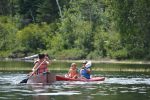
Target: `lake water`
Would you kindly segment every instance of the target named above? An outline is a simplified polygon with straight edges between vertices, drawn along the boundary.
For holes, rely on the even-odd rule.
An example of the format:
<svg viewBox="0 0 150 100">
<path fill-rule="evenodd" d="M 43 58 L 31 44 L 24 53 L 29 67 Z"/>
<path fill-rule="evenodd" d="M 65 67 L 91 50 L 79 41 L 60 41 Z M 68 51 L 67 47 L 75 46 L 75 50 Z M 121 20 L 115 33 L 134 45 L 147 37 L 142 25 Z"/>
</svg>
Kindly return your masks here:
<svg viewBox="0 0 150 100">
<path fill-rule="evenodd" d="M 13 65 L 14 66 L 15 70 L 16 71 L 4 70 L 4 67 L 0 72 L 0 100 L 150 100 L 150 73 L 148 72 L 127 71 L 95 71 L 93 70 L 92 76 L 101 76 L 106 77 L 105 81 L 101 82 L 63 82 L 65 81 L 56 82 L 52 83 L 54 84 L 44 85 L 41 84 L 35 85 L 18 84 L 22 79 L 26 78 L 28 71 L 27 71 L 19 70 L 17 66 L 15 66 L 14 65 L 17 65 L 17 63 L 13 63 L 11 64 L 5 65 L 5 67 L 7 66 L 7 68 L 11 66 L 11 69 Z M 55 70 L 51 71 L 54 72 L 58 74 L 64 74 L 67 72 L 65 71 Z M 25 63 L 24 61 L 22 65 L 21 63 L 21 66 L 26 66 L 30 67 L 33 63 Z M 4 62 L 2 62 L 0 66 L 2 67 Z M 20 66 L 20 63 L 19 61 L 18 66 Z"/>
</svg>

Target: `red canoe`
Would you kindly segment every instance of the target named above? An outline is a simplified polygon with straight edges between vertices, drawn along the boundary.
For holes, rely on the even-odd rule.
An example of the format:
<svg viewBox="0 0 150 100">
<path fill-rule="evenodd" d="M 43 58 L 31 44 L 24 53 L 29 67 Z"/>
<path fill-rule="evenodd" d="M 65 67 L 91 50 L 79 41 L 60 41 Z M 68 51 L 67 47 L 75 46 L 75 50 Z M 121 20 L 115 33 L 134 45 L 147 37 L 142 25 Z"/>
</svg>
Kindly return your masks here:
<svg viewBox="0 0 150 100">
<path fill-rule="evenodd" d="M 64 76 L 56 75 L 56 81 L 86 81 L 84 82 L 93 81 L 104 81 L 106 79 L 103 77 L 95 77 L 88 79 L 82 79 L 84 78 L 79 79 L 81 78 L 77 79 L 68 78 Z"/>
</svg>

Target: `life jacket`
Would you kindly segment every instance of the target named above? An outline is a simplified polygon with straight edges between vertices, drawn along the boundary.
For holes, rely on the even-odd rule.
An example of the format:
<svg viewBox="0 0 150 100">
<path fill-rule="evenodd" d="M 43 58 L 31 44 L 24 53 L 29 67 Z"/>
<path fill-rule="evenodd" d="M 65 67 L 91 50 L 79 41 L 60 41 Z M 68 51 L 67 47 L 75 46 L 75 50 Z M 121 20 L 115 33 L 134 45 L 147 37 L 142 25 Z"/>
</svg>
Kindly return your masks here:
<svg viewBox="0 0 150 100">
<path fill-rule="evenodd" d="M 48 72 L 48 66 L 47 68 L 48 65 L 46 61 L 44 62 L 42 62 L 38 61 L 37 64 L 38 62 L 38 67 L 40 68 L 37 69 L 36 74 L 39 74 L 44 72 Z M 42 64 L 41 65 L 41 63 L 42 63 Z M 41 66 L 39 66 L 39 65 L 40 65 Z"/>
<path fill-rule="evenodd" d="M 90 75 L 91 74 L 87 73 L 87 69 L 81 69 L 80 72 L 81 76 L 86 78 L 89 79 L 90 79 Z"/>
<path fill-rule="evenodd" d="M 77 69 L 73 70 L 74 69 L 70 69 L 69 74 L 68 73 L 69 78 L 73 78 L 73 77 L 78 75 L 78 73 Z"/>
</svg>

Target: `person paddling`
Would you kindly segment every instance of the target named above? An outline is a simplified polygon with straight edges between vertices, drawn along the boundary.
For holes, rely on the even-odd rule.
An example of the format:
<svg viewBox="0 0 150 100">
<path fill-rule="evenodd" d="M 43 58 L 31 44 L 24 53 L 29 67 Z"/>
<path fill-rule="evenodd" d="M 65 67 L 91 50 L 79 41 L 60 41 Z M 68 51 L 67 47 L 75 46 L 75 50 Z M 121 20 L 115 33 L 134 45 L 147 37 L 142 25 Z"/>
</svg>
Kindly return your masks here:
<svg viewBox="0 0 150 100">
<path fill-rule="evenodd" d="M 87 61 L 83 61 L 82 66 L 80 72 L 81 78 L 83 78 L 90 79 L 91 75 L 91 71 L 90 66 L 91 68 L 91 62 L 88 63 Z"/>
<path fill-rule="evenodd" d="M 34 74 L 39 74 L 43 73 L 48 72 L 48 66 L 50 63 L 50 59 L 49 61 L 48 55 L 44 54 L 39 54 L 39 55 L 38 59 L 39 58 L 35 63 L 34 68 L 33 66 L 32 72 L 34 72 Z"/>
<path fill-rule="evenodd" d="M 50 59 L 49 61 L 48 55 L 43 54 L 39 54 L 38 56 L 38 60 L 37 60 L 34 62 L 35 64 L 33 68 L 32 69 L 32 73 L 31 71 L 29 75 L 28 73 L 28 77 L 20 82 L 21 83 L 27 83 L 28 79 L 32 76 L 38 74 L 44 73 L 48 72 L 48 66 L 50 63 Z"/>
</svg>

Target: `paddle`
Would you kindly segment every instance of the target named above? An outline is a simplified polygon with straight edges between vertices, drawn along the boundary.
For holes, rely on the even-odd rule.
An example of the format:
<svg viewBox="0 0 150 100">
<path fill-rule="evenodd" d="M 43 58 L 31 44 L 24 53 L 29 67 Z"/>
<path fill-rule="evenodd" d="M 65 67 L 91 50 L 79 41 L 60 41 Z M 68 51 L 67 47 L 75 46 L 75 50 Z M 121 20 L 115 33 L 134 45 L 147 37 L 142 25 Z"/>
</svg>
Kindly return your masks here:
<svg viewBox="0 0 150 100">
<path fill-rule="evenodd" d="M 39 68 L 46 60 L 44 60 L 32 73 L 25 79 L 20 82 L 21 83 L 27 83 L 28 80 Z"/>
<path fill-rule="evenodd" d="M 88 61 L 85 66 L 86 68 L 90 68 L 92 64 L 91 61 Z"/>
</svg>

